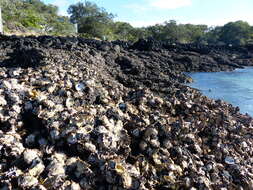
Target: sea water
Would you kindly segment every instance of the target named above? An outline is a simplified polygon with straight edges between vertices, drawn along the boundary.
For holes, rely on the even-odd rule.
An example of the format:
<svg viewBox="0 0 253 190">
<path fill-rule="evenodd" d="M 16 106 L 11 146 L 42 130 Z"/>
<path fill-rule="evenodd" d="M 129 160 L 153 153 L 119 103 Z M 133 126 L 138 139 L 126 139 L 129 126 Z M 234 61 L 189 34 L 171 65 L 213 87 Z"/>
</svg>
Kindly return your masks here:
<svg viewBox="0 0 253 190">
<path fill-rule="evenodd" d="M 216 72 L 210 73 L 204 72 L 190 73 L 186 73 L 193 78 L 194 82 L 188 85 L 198 89 L 205 95 L 211 98 L 216 99 L 220 99 L 239 107 L 241 113 L 247 113 L 253 117 L 253 67 L 248 67 L 244 69 L 237 69 L 233 71 L 229 72 Z"/>
</svg>

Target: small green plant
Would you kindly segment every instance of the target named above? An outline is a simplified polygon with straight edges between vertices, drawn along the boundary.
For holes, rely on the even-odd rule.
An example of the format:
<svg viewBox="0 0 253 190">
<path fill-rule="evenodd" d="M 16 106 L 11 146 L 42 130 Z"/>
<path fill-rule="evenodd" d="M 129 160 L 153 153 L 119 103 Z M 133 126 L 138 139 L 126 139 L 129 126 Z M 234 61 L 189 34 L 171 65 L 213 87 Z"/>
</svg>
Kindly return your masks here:
<svg viewBox="0 0 253 190">
<path fill-rule="evenodd" d="M 43 21 L 43 20 L 41 16 L 36 13 L 35 11 L 31 10 L 25 10 L 24 15 L 22 19 L 20 21 L 23 26 L 27 28 L 34 28 L 38 29 L 43 27 L 41 25 Z"/>
</svg>

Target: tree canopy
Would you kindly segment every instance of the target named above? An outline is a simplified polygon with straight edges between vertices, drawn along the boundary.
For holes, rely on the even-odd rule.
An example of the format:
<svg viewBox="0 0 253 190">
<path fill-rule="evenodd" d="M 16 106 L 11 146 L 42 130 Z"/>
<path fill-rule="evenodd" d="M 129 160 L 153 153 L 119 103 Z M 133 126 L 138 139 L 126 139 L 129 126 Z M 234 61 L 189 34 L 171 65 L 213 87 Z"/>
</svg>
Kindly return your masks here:
<svg viewBox="0 0 253 190">
<path fill-rule="evenodd" d="M 240 21 L 236 21 L 238 22 L 230 22 L 224 25 L 221 29 L 219 39 L 224 42 L 227 43 L 239 45 L 241 44 L 243 45 L 247 43 L 250 39 L 252 34 L 252 27 L 246 22 Z"/>
<path fill-rule="evenodd" d="M 21 28 L 28 30 L 35 30 L 38 32 L 43 32 L 47 34 L 54 34 L 59 35 L 70 34 L 74 32 L 74 26 L 70 22 L 68 17 L 60 16 L 58 14 L 58 7 L 53 5 L 47 5 L 39 0 L 0 0 L 0 4 L 2 8 L 5 30 L 18 30 Z"/>
<path fill-rule="evenodd" d="M 115 15 L 106 11 L 103 7 L 99 7 L 97 4 L 90 1 L 79 2 L 68 7 L 68 12 L 69 16 L 62 16 L 58 15 L 58 7 L 53 5 L 43 3 L 41 0 L 0 0 L 0 4 L 2 8 L 4 24 L 5 30 L 15 30 L 19 29 L 34 30 L 47 34 L 56 35 L 69 35 L 75 32 L 74 24 L 78 25 L 78 35 L 91 38 L 97 38 L 109 40 L 114 40 L 135 41 L 141 38 L 152 38 L 157 40 L 184 43 L 226 44 L 243 45 L 249 43 L 253 43 L 253 26 L 251 26 L 246 22 L 242 21 L 230 22 L 223 26 L 209 27 L 206 25 L 180 24 L 173 20 L 164 21 L 164 23 L 146 27 L 133 27 L 130 23 L 119 21 L 114 21 Z"/>
<path fill-rule="evenodd" d="M 103 8 L 98 7 L 96 4 L 89 1 L 85 1 L 85 3 L 80 2 L 76 4 L 72 5 L 68 8 L 68 12 L 70 15 L 70 21 L 75 24 L 78 24 L 78 32 L 86 34 L 87 36 L 91 36 L 95 37 L 102 38 L 110 33 L 110 29 L 111 25 L 113 22 L 114 15 L 110 13 L 109 13 Z"/>
</svg>

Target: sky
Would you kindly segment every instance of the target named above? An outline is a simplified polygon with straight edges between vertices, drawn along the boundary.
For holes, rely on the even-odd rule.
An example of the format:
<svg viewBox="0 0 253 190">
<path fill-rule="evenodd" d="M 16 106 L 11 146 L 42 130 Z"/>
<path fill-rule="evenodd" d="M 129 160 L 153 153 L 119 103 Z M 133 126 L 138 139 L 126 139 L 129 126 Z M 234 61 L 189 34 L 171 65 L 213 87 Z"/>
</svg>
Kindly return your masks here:
<svg viewBox="0 0 253 190">
<path fill-rule="evenodd" d="M 197 24 L 205 24 L 210 26 L 214 26 L 223 25 L 229 22 L 234 21 L 241 20 L 246 21 L 252 25 L 253 25 L 253 0 L 90 0 L 99 6 L 104 8 L 111 13 L 116 14 L 115 21 L 122 21 L 127 22 L 136 27 L 149 26 L 149 25 L 160 24 L 166 21 L 175 20 L 179 23 L 186 24 L 186 23 Z M 79 0 L 41 0 L 47 3 L 57 5 L 59 8 L 59 13 L 62 15 L 67 15 L 67 9 L 69 5 L 79 2 Z"/>
</svg>

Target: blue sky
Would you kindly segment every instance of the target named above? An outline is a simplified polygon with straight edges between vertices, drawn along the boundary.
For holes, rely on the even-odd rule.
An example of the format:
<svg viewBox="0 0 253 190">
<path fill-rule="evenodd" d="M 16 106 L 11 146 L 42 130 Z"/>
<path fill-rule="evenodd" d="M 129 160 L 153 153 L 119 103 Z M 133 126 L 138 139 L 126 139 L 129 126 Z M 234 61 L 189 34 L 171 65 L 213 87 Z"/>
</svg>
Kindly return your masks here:
<svg viewBox="0 0 253 190">
<path fill-rule="evenodd" d="M 134 26 L 146 26 L 155 24 L 162 23 L 167 20 L 175 20 L 179 23 L 206 24 L 210 26 L 222 25 L 228 22 L 232 21 L 243 20 L 248 22 L 253 26 L 253 0 L 92 0 L 92 2 L 96 3 L 98 6 L 103 7 L 109 12 L 116 14 L 118 16 L 114 19 L 117 20 L 128 22 Z M 67 15 L 66 8 L 71 4 L 78 2 L 80 0 L 42 0 L 46 3 L 57 5 L 60 9 L 60 14 Z"/>
</svg>

